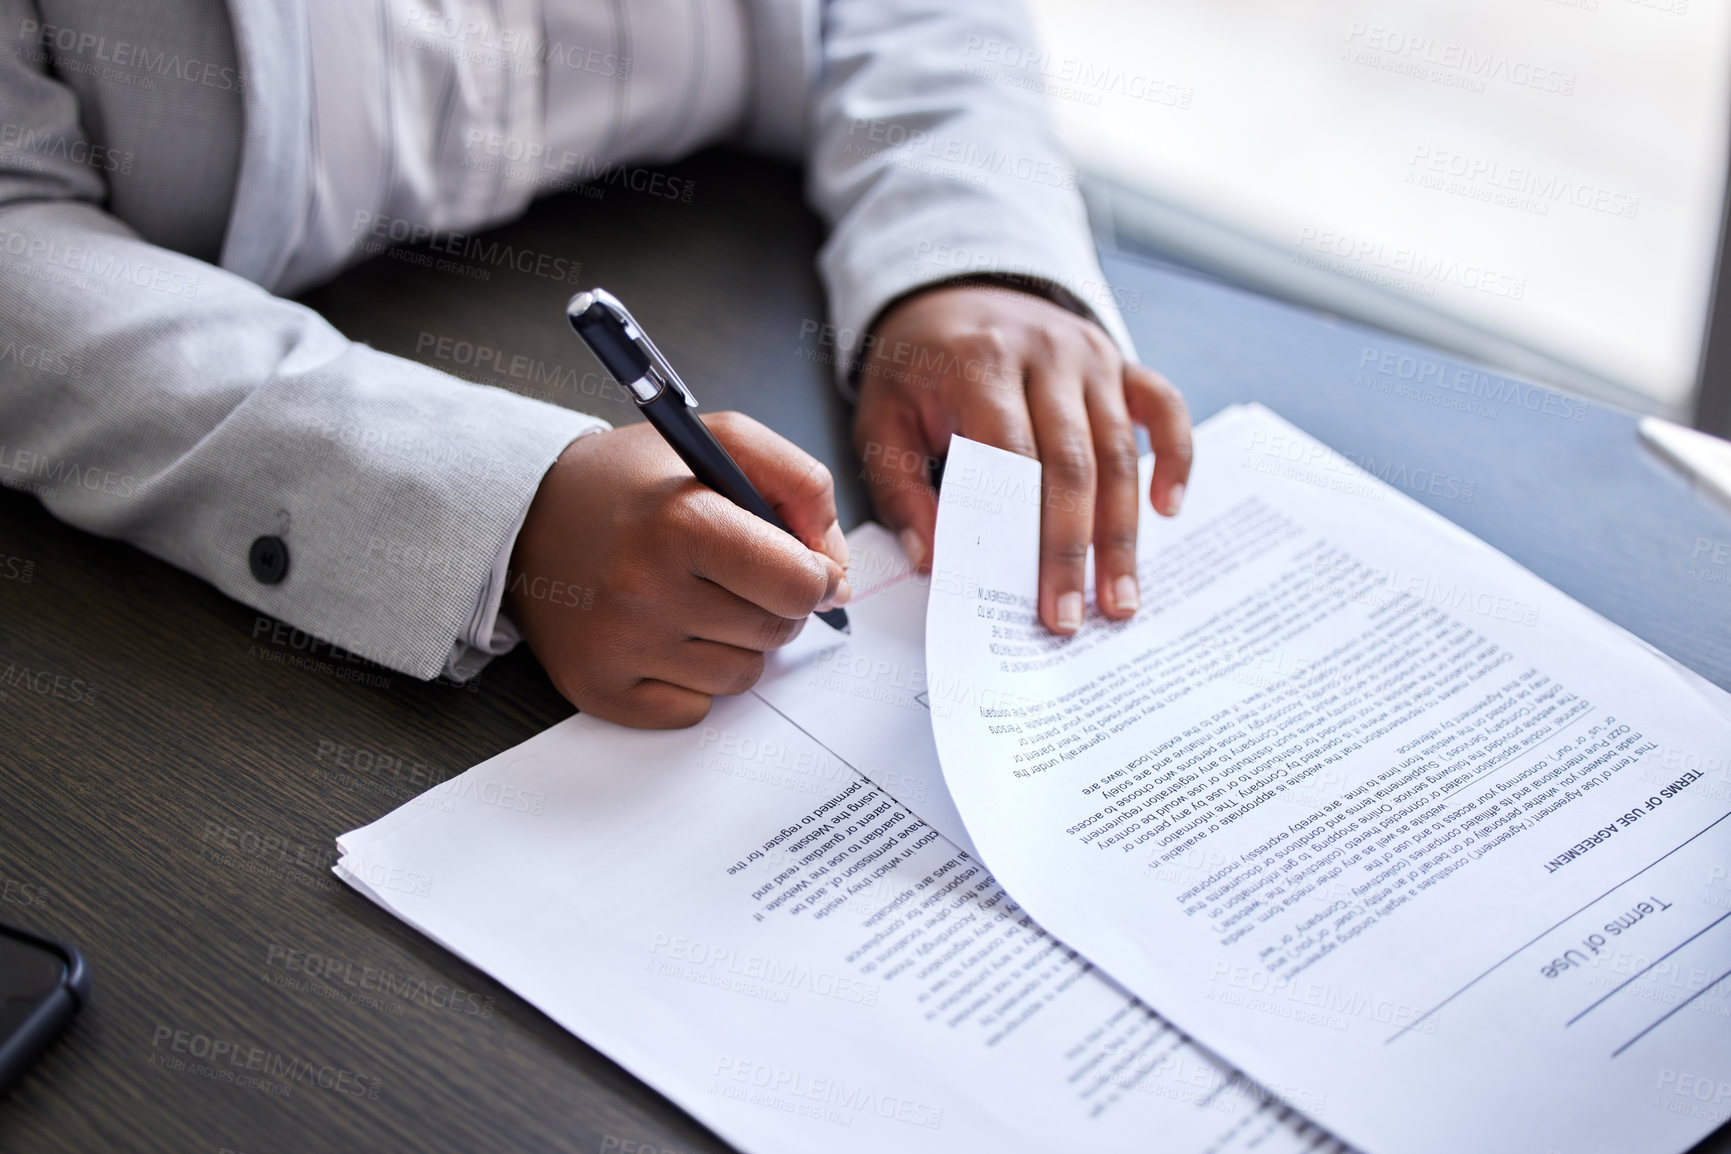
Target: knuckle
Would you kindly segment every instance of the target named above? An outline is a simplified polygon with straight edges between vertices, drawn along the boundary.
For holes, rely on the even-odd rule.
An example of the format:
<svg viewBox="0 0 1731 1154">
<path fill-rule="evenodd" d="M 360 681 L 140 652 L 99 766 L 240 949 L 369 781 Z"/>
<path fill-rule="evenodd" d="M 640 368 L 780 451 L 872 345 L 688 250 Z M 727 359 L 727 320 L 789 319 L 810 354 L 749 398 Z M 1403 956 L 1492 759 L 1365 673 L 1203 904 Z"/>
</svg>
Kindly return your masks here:
<svg viewBox="0 0 1731 1154">
<path fill-rule="evenodd" d="M 640 681 L 629 690 L 608 702 L 605 711 L 597 710 L 597 715 L 637 728 L 670 729 L 687 728 L 703 720 L 713 704 L 710 695 L 697 690 L 673 692 L 668 685 L 647 681 Z"/>
<path fill-rule="evenodd" d="M 1115 527 L 1100 534 L 1096 544 L 1097 551 L 1101 552 L 1122 554 L 1134 556 L 1137 546 L 1137 536 L 1134 530 L 1127 527 Z"/>
<path fill-rule="evenodd" d="M 659 711 L 658 728 L 681 729 L 689 728 L 701 722 L 709 713 L 713 703 L 712 697 L 705 694 L 699 694 L 693 698 L 682 698 L 678 703 L 663 707 Z"/>
<path fill-rule="evenodd" d="M 766 662 L 764 654 L 754 652 L 731 658 L 723 674 L 724 693 L 728 695 L 737 695 L 745 692 L 755 685 L 763 673 Z"/>
<path fill-rule="evenodd" d="M 804 454 L 804 460 L 796 481 L 796 490 L 800 498 L 807 503 L 820 501 L 829 495 L 833 488 L 833 477 L 828 467 L 814 457 Z"/>
<path fill-rule="evenodd" d="M 815 554 L 806 551 L 800 556 L 790 556 L 782 569 L 780 582 L 770 589 L 771 594 L 759 606 L 777 617 L 803 619 L 822 601 L 828 590 L 829 580 L 827 572 Z"/>
<path fill-rule="evenodd" d="M 757 621 L 751 631 L 751 642 L 749 648 L 761 652 L 780 648 L 797 635 L 802 619 L 790 619 L 771 614 L 763 614 Z"/>
<path fill-rule="evenodd" d="M 1041 459 L 1041 455 L 1034 440 L 1024 432 L 1016 429 L 1003 436 L 1001 447 L 1010 452 L 1037 460 Z"/>
<path fill-rule="evenodd" d="M 1186 403 L 1181 392 L 1163 377 L 1156 375 L 1154 378 L 1155 390 L 1162 405 L 1176 416 L 1188 418 L 1188 412 Z"/>
<path fill-rule="evenodd" d="M 1072 438 L 1066 438 L 1059 441 L 1044 457 L 1044 465 L 1066 481 L 1079 485 L 1091 485 L 1095 479 L 1096 461 L 1092 448 L 1079 440 Z"/>
<path fill-rule="evenodd" d="M 1083 564 L 1088 553 L 1089 543 L 1085 540 L 1064 540 L 1054 542 L 1043 551 L 1045 560 L 1060 563 L 1067 566 L 1079 566 Z"/>
<path fill-rule="evenodd" d="M 958 349 L 972 359 L 995 365 L 1010 360 L 1012 346 L 1008 335 L 1000 326 L 987 324 L 967 331 L 954 339 Z"/>
<path fill-rule="evenodd" d="M 637 727 L 644 727 L 656 724 L 652 710 L 638 699 L 632 691 L 615 688 L 606 690 L 595 689 L 576 697 L 568 693 L 566 698 L 581 711 L 617 723 Z"/>
<path fill-rule="evenodd" d="M 1096 324 L 1083 322 L 1080 327 L 1085 341 L 1094 359 L 1120 372 L 1122 368 L 1121 355 L 1117 346 L 1103 329 Z"/>
<path fill-rule="evenodd" d="M 804 575 L 798 590 L 798 617 L 802 618 L 812 612 L 829 591 L 830 581 L 828 573 L 815 554 L 808 554 L 804 568 Z"/>
<path fill-rule="evenodd" d="M 1057 359 L 1062 345 L 1068 343 L 1068 333 L 1062 339 L 1052 325 L 1040 324 L 1030 328 L 1023 338 L 1030 357 L 1044 364 L 1051 364 Z"/>
<path fill-rule="evenodd" d="M 1097 467 L 1101 475 L 1117 478 L 1136 477 L 1139 467 L 1139 461 L 1134 440 L 1127 436 L 1114 435 L 1106 440 L 1104 444 L 1097 449 L 1096 456 Z"/>
</svg>

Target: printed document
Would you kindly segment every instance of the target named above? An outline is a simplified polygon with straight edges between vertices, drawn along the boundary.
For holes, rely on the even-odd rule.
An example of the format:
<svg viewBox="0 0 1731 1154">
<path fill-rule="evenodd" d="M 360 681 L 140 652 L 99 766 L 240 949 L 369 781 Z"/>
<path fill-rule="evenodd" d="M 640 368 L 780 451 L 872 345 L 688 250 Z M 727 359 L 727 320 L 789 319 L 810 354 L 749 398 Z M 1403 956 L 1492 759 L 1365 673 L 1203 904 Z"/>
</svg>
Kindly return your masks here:
<svg viewBox="0 0 1731 1154">
<path fill-rule="evenodd" d="M 1127 623 L 1093 617 L 1069 640 L 1047 634 L 1035 615 L 1041 486 L 1036 461 L 956 439 L 945 468 L 927 624 L 928 696 L 947 789 L 983 862 L 1040 924 L 1248 1075 L 1276 1090 L 1293 1086 L 1341 1140 L 1377 1154 L 1473 1151 L 1671 1153 L 1689 1148 L 1731 1114 L 1731 726 L 1725 694 L 1262 408 L 1232 409 L 1201 427 L 1186 507 L 1171 521 L 1144 510 L 1138 555 L 1143 609 Z"/>
<path fill-rule="evenodd" d="M 1290 1152 L 1339 1149 L 1288 1104 L 1326 1115 L 1299 1087 L 1251 1087 L 1034 922 L 972 855 L 944 834 L 960 824 L 942 789 L 924 696 L 923 640 L 926 588 L 907 577 L 893 538 L 875 527 L 855 533 L 851 638 L 814 623 L 774 661 L 757 694 L 719 700 L 703 724 L 680 732 L 629 731 L 579 714 L 340 840 L 339 877 L 487 973 L 655 1087 L 740 1149 L 757 1154 L 848 1152 Z M 827 742 L 800 728 L 815 720 Z"/>
</svg>

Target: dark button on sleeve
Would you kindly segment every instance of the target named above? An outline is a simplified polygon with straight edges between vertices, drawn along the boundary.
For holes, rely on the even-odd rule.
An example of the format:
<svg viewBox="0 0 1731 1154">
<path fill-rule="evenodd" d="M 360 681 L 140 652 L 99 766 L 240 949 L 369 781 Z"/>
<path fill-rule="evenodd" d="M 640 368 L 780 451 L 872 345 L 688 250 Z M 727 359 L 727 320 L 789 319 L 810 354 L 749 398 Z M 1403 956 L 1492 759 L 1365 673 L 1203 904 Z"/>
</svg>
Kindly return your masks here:
<svg viewBox="0 0 1731 1154">
<path fill-rule="evenodd" d="M 253 577 L 262 584 L 273 585 L 281 582 L 286 575 L 289 563 L 288 549 L 285 542 L 277 536 L 261 536 L 252 543 L 249 554 L 249 564 Z"/>
</svg>

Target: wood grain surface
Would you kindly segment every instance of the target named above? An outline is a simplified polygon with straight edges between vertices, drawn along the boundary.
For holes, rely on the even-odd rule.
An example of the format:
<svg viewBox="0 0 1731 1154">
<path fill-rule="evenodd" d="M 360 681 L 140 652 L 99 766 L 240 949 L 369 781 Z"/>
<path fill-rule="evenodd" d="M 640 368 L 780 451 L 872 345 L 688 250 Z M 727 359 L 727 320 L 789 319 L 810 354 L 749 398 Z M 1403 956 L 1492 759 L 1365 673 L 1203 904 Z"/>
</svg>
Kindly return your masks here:
<svg viewBox="0 0 1731 1154">
<path fill-rule="evenodd" d="M 425 683 L 325 651 L 165 563 L 57 523 L 27 494 L 0 492 L 0 668 L 15 671 L 0 693 L 0 919 L 66 939 L 85 951 L 95 976 L 93 1001 L 26 1079 L 0 1101 L 0 1149 L 38 1151 L 584 1151 L 703 1152 L 728 1148 L 665 1099 L 483 975 L 333 879 L 334 837 L 396 808 L 430 785 L 530 736 L 571 712 L 524 649 L 491 664 L 472 689 Z M 822 299 L 812 264 L 822 229 L 802 206 L 798 171 L 736 155 L 708 154 L 666 171 L 681 180 L 676 197 L 615 187 L 540 201 L 525 218 L 489 236 L 526 252 L 583 264 L 576 283 L 493 263 L 440 269 L 427 252 L 385 253 L 304 299 L 355 339 L 487 383 L 623 421 L 636 416 L 566 330 L 561 307 L 574 289 L 601 283 L 629 303 L 706 404 L 749 411 L 833 466 L 845 525 L 868 513 L 825 354 Z M 1682 575 L 1672 555 L 1601 558 L 1590 541 L 1573 554 L 1537 527 L 1601 526 L 1608 511 L 1576 508 L 1582 470 L 1603 469 L 1564 426 L 1440 420 L 1430 407 L 1392 405 L 1351 382 L 1365 333 L 1132 260 L 1112 259 L 1110 276 L 1139 295 L 1128 315 L 1149 360 L 1166 365 L 1204 414 L 1229 399 L 1265 398 L 1319 435 L 1442 465 L 1479 485 L 1472 500 L 1437 506 L 1468 521 L 1514 495 L 1517 512 L 1488 520 L 1492 543 L 1527 553 L 1612 611 L 1637 602 L 1646 581 L 1691 595 L 1641 611 L 1638 633 L 1686 639 L 1702 613 L 1721 624 L 1728 591 Z M 1645 538 L 1687 554 L 1697 535 L 1731 541 L 1728 524 L 1655 471 L 1639 497 Z M 1731 629 L 1684 644 L 1684 659 L 1723 682 L 1731 665 Z M 1530 464 L 1505 459 L 1517 449 L 1572 469 L 1531 493 Z M 256 1057 L 267 1075 L 208 1057 L 217 1048 Z M 1609 439 L 1623 426 L 1595 415 Z M 1630 549 L 1607 531 L 1603 549 Z"/>
</svg>

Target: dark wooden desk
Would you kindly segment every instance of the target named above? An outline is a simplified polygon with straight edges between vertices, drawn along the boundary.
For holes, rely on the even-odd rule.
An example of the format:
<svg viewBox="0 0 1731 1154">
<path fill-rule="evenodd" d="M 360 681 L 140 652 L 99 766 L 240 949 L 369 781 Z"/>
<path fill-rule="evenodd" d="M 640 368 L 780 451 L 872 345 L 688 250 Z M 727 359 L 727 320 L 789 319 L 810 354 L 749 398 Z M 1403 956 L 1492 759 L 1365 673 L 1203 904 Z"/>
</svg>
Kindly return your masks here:
<svg viewBox="0 0 1731 1154">
<path fill-rule="evenodd" d="M 670 1103 L 490 980 L 391 918 L 330 876 L 334 838 L 569 713 L 526 651 L 493 663 L 474 690 L 432 685 L 321 653 L 174 568 L 54 522 L 30 496 L 0 493 L 0 670 L 14 670 L 0 697 L 0 918 L 68 939 L 85 949 L 96 978 L 92 1005 L 0 1108 L 0 1149 L 302 1152 L 310 1150 L 720 1152 L 725 1146 Z M 1571 592 L 1724 683 L 1731 680 L 1729 586 L 1688 574 L 1696 539 L 1731 541 L 1731 520 L 1637 455 L 1626 419 L 1595 409 L 1579 423 L 1502 407 L 1488 419 L 1353 384 L 1366 345 L 1396 350 L 1398 343 L 1139 262 L 1110 260 L 1145 355 L 1187 387 L 1199 416 L 1232 399 L 1263 399 L 1343 450 L 1401 464 L 1407 489 L 1418 467 L 1442 472 L 1445 496 L 1420 495 Z M 675 169 L 694 189 L 690 203 L 609 187 L 601 200 L 571 196 L 543 203 L 497 237 L 522 249 L 584 262 L 584 279 L 619 291 L 715 407 L 744 408 L 833 464 L 845 524 L 868 512 L 825 361 L 822 298 L 810 264 L 821 230 L 801 207 L 797 172 L 714 154 Z M 307 298 L 353 337 L 467 376 L 622 420 L 633 415 L 615 394 L 606 398 L 559 316 L 570 285 L 492 266 L 487 282 L 387 254 Z M 278 1069 L 317 1071 L 284 1096 L 245 1083 L 248 1069 L 208 1057 L 220 1045 Z M 45 694 L 13 683 L 22 669 L 50 674 Z"/>
</svg>

